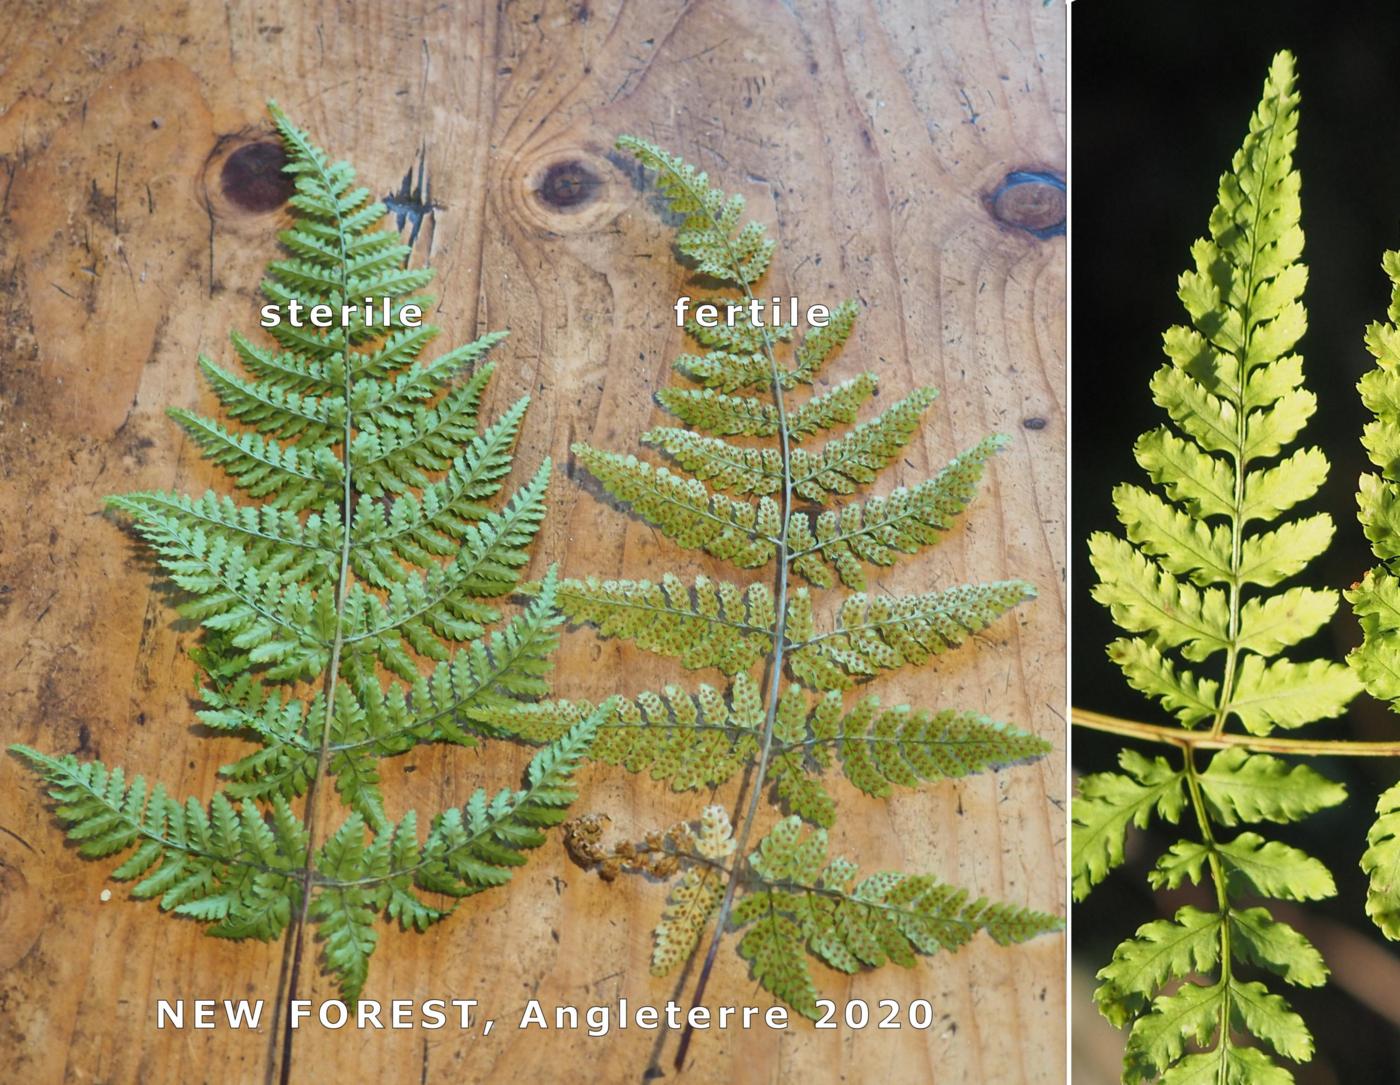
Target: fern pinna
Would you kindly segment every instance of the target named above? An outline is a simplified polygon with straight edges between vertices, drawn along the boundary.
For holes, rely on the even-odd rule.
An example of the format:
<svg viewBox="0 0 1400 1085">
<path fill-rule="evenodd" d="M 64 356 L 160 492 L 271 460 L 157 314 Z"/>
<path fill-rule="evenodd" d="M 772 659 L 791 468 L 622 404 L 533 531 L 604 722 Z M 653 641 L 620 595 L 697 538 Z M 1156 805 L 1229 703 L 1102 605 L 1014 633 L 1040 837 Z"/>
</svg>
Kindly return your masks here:
<svg viewBox="0 0 1400 1085">
<path fill-rule="evenodd" d="M 750 302 L 775 248 L 759 223 L 742 221 L 744 200 L 721 192 L 684 161 L 636 138 L 618 140 L 649 169 L 679 222 L 676 244 L 720 309 L 739 306 L 735 325 L 685 325 L 700 351 L 676 358 L 675 368 L 700 387 L 662 389 L 656 398 L 685 427 L 657 427 L 642 436 L 670 460 L 669 467 L 579 443 L 573 455 L 615 499 L 683 547 L 700 550 L 742 569 L 775 568 L 774 585 L 667 574 L 660 581 L 563 579 L 557 597 L 566 617 L 696 668 L 715 668 L 729 678 L 727 688 L 674 686 L 626 700 L 600 725 L 592 755 L 684 790 L 708 788 L 749 770 L 749 797 L 735 834 L 721 809 L 707 809 L 697 834 L 680 827 L 640 847 L 604 848 L 596 826 L 574 852 L 612 873 L 624 867 L 679 877 L 656 933 L 653 972 L 663 975 L 690 957 L 709 925 L 715 927 L 693 1001 L 699 1003 L 720 940 L 728 930 L 742 930 L 738 948 L 762 986 L 810 1017 L 818 1011 L 808 954 L 846 973 L 961 945 L 979 928 L 1008 943 L 1060 927 L 1059 919 L 1026 909 L 976 900 L 924 876 L 878 874 L 856 881 L 852 863 L 827 857 L 826 831 L 837 811 L 821 775 L 837 761 L 850 783 L 871 795 L 1041 756 L 1050 746 L 1034 735 L 966 711 L 885 708 L 871 695 L 848 701 L 844 694 L 883 672 L 918 664 L 958 645 L 1034 593 L 1024 580 L 970 584 L 905 596 L 866 594 L 864 564 L 887 566 L 936 542 L 974 495 L 985 463 L 1006 439 L 990 436 L 917 485 L 841 506 L 836 503 L 876 478 L 913 436 L 935 392 L 922 388 L 838 437 L 828 432 L 855 419 L 876 388 L 876 375 L 866 372 L 794 404 L 789 397 L 815 381 L 853 329 L 858 307 L 846 301 L 796 343 L 790 365 L 777 358 L 797 329 L 766 324 Z M 552 702 L 515 714 L 516 733 L 547 741 L 594 711 L 588 703 Z M 818 588 L 851 588 L 831 622 L 819 622 L 810 589 L 792 583 L 793 574 Z M 751 846 L 760 804 L 770 786 L 791 813 Z"/>
<path fill-rule="evenodd" d="M 201 357 L 201 367 L 233 427 L 185 410 L 170 412 L 247 498 L 138 492 L 113 499 L 187 598 L 179 612 L 202 625 L 200 722 L 252 742 L 256 749 L 221 770 L 228 783 L 207 802 L 180 801 L 117 768 L 15 747 L 47 783 L 69 836 L 89 858 L 129 853 L 112 877 L 136 881 L 132 896 L 158 899 L 162 909 L 204 922 L 215 937 L 273 939 L 283 935 L 292 961 L 286 996 L 293 997 L 304 926 L 313 923 L 344 998 L 359 995 L 378 936 L 378 915 L 419 931 L 449 914 L 450 900 L 503 884 L 575 797 L 568 783 L 597 722 L 584 718 L 533 758 L 522 790 L 476 791 L 462 806 L 433 815 L 423 838 L 414 812 L 391 818 L 380 795 L 378 762 L 428 742 L 474 743 L 483 712 L 501 715 L 540 694 L 558 636 L 552 574 L 528 608 L 505 623 L 495 601 L 513 591 L 543 514 L 548 462 L 496 509 L 493 501 L 509 473 L 526 399 L 479 428 L 477 409 L 493 367 L 481 357 L 503 336 L 492 334 L 422 362 L 435 328 L 408 326 L 403 313 L 433 273 L 405 266 L 408 252 L 346 162 L 333 163 L 273 105 L 295 186 L 295 222 L 279 236 L 291 257 L 271 263 L 262 291 L 283 318 L 268 345 L 232 334 L 243 375 Z M 289 307 L 360 305 L 371 297 L 374 319 L 391 298 L 389 324 L 367 323 L 362 307 L 347 326 L 324 330 L 293 326 Z M 346 812 L 333 831 L 318 832 L 318 787 L 331 778 Z"/>
<path fill-rule="evenodd" d="M 1279 1083 L 1293 1079 L 1273 1059 L 1309 1060 L 1314 1043 L 1304 1022 L 1262 976 L 1305 987 L 1323 984 L 1328 969 L 1302 934 L 1243 897 L 1309 901 L 1334 895 L 1333 877 L 1319 860 L 1245 826 L 1296 821 L 1344 800 L 1345 790 L 1305 765 L 1291 765 L 1269 752 L 1307 752 L 1307 743 L 1268 736 L 1341 715 L 1359 686 L 1346 666 L 1325 660 L 1294 661 L 1281 654 L 1320 630 L 1339 604 L 1336 592 L 1299 586 L 1279 589 L 1328 547 L 1334 528 L 1327 514 L 1282 518 L 1319 488 L 1329 467 L 1321 450 L 1290 449 L 1315 407 L 1293 347 L 1306 329 L 1298 173 L 1292 167 L 1298 108 L 1292 56 L 1275 56 L 1244 142 L 1221 181 L 1207 236 L 1192 247 L 1193 266 L 1179 278 L 1179 297 L 1191 320 L 1163 337 L 1168 360 L 1151 380 L 1153 396 L 1172 421 L 1141 436 L 1134 455 L 1159 492 L 1126 483 L 1113 492 L 1124 537 L 1100 532 L 1089 540 L 1099 600 L 1126 634 L 1108 647 L 1132 687 L 1158 701 L 1177 726 L 1140 725 L 1076 710 L 1075 723 L 1174 746 L 1170 758 L 1122 750 L 1120 770 L 1084 776 L 1072 812 L 1072 870 L 1075 899 L 1083 899 L 1123 858 L 1128 826 L 1189 818 L 1196 832 L 1169 847 L 1148 877 L 1158 891 L 1206 880 L 1213 889 L 1212 907 L 1182 906 L 1173 917 L 1142 925 L 1099 973 L 1098 1008 L 1113 1024 L 1128 1028 L 1123 1081 Z M 1215 750 L 1203 764 L 1198 750 Z"/>
</svg>

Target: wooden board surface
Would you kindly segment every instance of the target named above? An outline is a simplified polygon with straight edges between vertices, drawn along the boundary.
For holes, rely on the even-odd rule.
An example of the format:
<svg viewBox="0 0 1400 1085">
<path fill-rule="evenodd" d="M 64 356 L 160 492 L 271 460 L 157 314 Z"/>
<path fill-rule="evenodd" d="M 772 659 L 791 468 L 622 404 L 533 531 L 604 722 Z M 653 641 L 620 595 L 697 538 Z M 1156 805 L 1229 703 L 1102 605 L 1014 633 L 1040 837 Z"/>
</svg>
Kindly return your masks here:
<svg viewBox="0 0 1400 1085">
<path fill-rule="evenodd" d="M 587 491 L 566 471 L 572 439 L 628 451 L 660 414 L 651 399 L 681 344 L 669 307 L 687 287 L 648 196 L 608 149 L 623 130 L 655 138 L 745 194 L 781 242 L 769 291 L 829 303 L 855 294 L 869 309 L 831 376 L 877 369 L 885 402 L 921 382 L 943 390 L 897 479 L 913 482 L 992 429 L 1013 438 L 965 521 L 940 548 L 877 578 L 892 591 L 1019 574 L 1040 586 L 1040 599 L 964 650 L 878 686 L 884 701 L 976 708 L 1051 738 L 1056 752 L 1035 765 L 870 801 L 839 782 L 835 848 L 871 868 L 927 870 L 994 897 L 1064 912 L 1064 239 L 1020 229 L 1056 218 L 1056 194 L 1042 184 L 994 197 L 1008 173 L 1064 172 L 1064 10 L 1035 0 L 736 3 L 286 4 L 5 2 L 0 12 L 0 587 L 3 737 L 134 767 L 180 794 L 208 795 L 240 744 L 192 728 L 192 630 L 177 621 L 138 548 L 100 509 L 105 493 L 224 485 L 162 414 L 166 405 L 212 407 L 193 363 L 199 351 L 227 360 L 228 329 L 254 330 L 257 283 L 283 212 L 243 212 L 219 188 L 226 155 L 267 133 L 263 101 L 271 96 L 378 191 L 390 192 L 422 152 L 439 209 L 418 248 L 437 268 L 443 343 L 510 327 L 485 413 L 531 392 L 518 472 L 552 454 L 558 469 L 540 552 L 572 574 L 651 576 L 666 568 L 716 571 Z M 260 1081 L 267 1032 L 154 1030 L 156 998 L 273 997 L 280 947 L 221 943 L 116 891 L 102 902 L 105 865 L 83 861 L 64 845 L 31 777 L 10 757 L 0 767 L 0 1060 L 30 1083 Z M 669 1080 L 674 1043 L 632 1029 L 602 1038 L 512 1028 L 527 997 L 568 1004 L 665 1002 L 676 985 L 648 976 L 650 933 L 664 890 L 637 879 L 603 885 L 548 844 L 504 891 L 480 895 L 427 935 L 383 934 L 367 998 L 476 997 L 498 1022 L 495 1032 L 302 1032 L 292 1080 L 641 1080 L 653 1061 Z M 1062 937 L 1004 950 L 982 937 L 960 953 L 851 978 L 818 969 L 825 996 L 933 1000 L 933 1029 L 755 1032 L 700 1035 L 686 1081 L 1061 1082 L 1065 1077 Z M 426 748 L 388 767 L 389 811 L 458 803 L 472 787 L 514 782 L 526 754 L 500 745 L 482 751 Z M 556 679 L 559 694 L 593 697 L 687 679 L 669 663 L 580 631 L 567 636 Z M 608 812 L 627 834 L 695 814 L 703 801 L 603 767 L 587 769 L 581 808 Z M 768 1004 L 729 945 L 720 957 L 711 1003 Z M 308 996 L 331 995 L 319 976 Z"/>
</svg>

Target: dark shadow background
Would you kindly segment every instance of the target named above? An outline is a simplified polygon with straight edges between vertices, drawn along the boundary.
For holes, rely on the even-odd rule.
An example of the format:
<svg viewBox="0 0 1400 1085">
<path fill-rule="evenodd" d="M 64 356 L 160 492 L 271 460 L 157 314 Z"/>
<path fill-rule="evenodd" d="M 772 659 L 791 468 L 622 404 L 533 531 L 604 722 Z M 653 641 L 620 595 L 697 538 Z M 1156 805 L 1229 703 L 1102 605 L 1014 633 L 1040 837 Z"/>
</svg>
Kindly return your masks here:
<svg viewBox="0 0 1400 1085">
<path fill-rule="evenodd" d="M 1301 170 L 1309 331 L 1300 344 L 1307 384 L 1320 404 L 1302 439 L 1325 448 L 1333 467 L 1327 484 L 1301 511 L 1330 510 L 1338 528 L 1331 551 L 1295 582 L 1344 588 L 1359 578 L 1373 560 L 1355 517 L 1355 479 L 1369 467 L 1358 439 L 1366 417 L 1354 385 L 1371 363 L 1361 340 L 1367 322 L 1384 318 L 1390 288 L 1379 263 L 1383 249 L 1400 247 L 1400 5 L 1188 2 L 1146 5 L 1083 0 L 1072 8 L 1072 472 L 1072 691 L 1076 706 L 1153 722 L 1169 722 L 1157 706 L 1129 688 L 1103 651 L 1116 632 L 1105 610 L 1092 601 L 1086 538 L 1095 530 L 1117 530 L 1109 494 L 1119 481 L 1146 482 L 1130 453 L 1135 438 L 1166 418 L 1152 402 L 1146 383 L 1162 361 L 1161 332 L 1186 318 L 1174 292 L 1192 241 L 1204 233 L 1220 175 L 1243 138 L 1273 53 L 1283 47 L 1295 52 L 1302 98 L 1296 167 Z M 1338 897 L 1316 906 L 1272 908 L 1318 943 L 1335 975 L 1326 987 L 1311 991 L 1271 981 L 1312 1027 L 1319 1054 L 1296 1073 L 1299 1082 L 1400 1082 L 1400 963 L 1364 914 L 1365 880 L 1358 867 L 1377 794 L 1400 776 L 1400 764 L 1370 759 L 1331 759 L 1313 766 L 1347 785 L 1351 800 L 1296 827 L 1264 830 L 1322 857 L 1338 879 Z M 1153 896 L 1145 873 L 1175 835 L 1130 833 L 1128 863 L 1074 910 L 1074 965 L 1080 978 L 1097 970 L 1139 925 L 1202 898 L 1200 890 Z M 1400 719 L 1364 696 L 1343 720 L 1310 726 L 1312 736 L 1400 740 Z M 1071 755 L 1076 774 L 1113 768 L 1119 741 L 1076 728 Z M 1358 638 L 1345 601 L 1330 629 L 1289 654 L 1295 659 L 1342 655 Z M 1078 1071 L 1082 1020 L 1097 1016 L 1082 987 L 1073 993 L 1077 1082 L 1092 1080 Z"/>
</svg>

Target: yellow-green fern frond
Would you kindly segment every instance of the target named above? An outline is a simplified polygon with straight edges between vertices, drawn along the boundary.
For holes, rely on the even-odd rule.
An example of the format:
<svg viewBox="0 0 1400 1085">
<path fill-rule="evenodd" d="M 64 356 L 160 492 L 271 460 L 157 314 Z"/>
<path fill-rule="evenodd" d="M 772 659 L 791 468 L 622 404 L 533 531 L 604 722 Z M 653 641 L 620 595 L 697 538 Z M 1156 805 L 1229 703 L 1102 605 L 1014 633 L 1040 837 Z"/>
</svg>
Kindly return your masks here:
<svg viewBox="0 0 1400 1085">
<path fill-rule="evenodd" d="M 1291 54 L 1275 56 L 1243 144 L 1221 178 L 1207 236 L 1195 242 L 1177 293 L 1190 321 L 1164 334 L 1166 362 L 1149 382 L 1153 398 L 1171 422 L 1141 436 L 1134 453 L 1153 486 L 1121 485 L 1112 494 L 1124 534 L 1096 533 L 1088 542 L 1098 582 L 1092 593 L 1125 633 L 1108 650 L 1132 687 L 1159 702 L 1186 732 L 1199 728 L 1218 749 L 1202 767 L 1195 743 L 1183 742 L 1171 759 L 1121 751 L 1118 771 L 1083 776 L 1072 814 L 1074 896 L 1080 900 L 1124 860 L 1126 831 L 1156 818 L 1175 825 L 1189 816 L 1196 833 L 1171 845 L 1148 876 L 1159 891 L 1209 880 L 1214 890 L 1214 909 L 1187 907 L 1138 929 L 1099 973 L 1098 1007 L 1114 1025 L 1128 1030 L 1123 1081 L 1291 1082 L 1273 1056 L 1301 1062 L 1312 1056 L 1312 1039 L 1301 1018 L 1264 982 L 1239 977 L 1241 965 L 1261 969 L 1293 984 L 1317 985 L 1327 973 L 1315 948 L 1262 907 L 1241 908 L 1241 894 L 1313 901 L 1336 891 L 1326 867 L 1297 849 L 1236 826 L 1296 821 L 1344 801 L 1345 791 L 1310 768 L 1246 749 L 1237 729 L 1256 737 L 1338 716 L 1360 688 L 1353 675 L 1329 659 L 1292 660 L 1281 655 L 1321 630 L 1339 601 L 1335 591 L 1288 584 L 1327 549 L 1335 528 L 1326 513 L 1283 518 L 1315 493 L 1327 473 L 1327 459 L 1316 449 L 1290 449 L 1316 407 L 1294 347 L 1306 329 L 1298 173 L 1293 167 L 1298 105 Z"/>
</svg>

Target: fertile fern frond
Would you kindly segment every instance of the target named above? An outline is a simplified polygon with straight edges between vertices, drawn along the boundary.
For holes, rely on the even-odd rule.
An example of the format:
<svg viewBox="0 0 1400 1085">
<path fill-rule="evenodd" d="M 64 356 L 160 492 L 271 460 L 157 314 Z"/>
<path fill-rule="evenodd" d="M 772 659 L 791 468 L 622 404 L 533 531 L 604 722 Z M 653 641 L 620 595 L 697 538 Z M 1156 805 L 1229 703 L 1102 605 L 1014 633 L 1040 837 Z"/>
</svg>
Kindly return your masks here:
<svg viewBox="0 0 1400 1085">
<path fill-rule="evenodd" d="M 603 487 L 682 546 L 699 549 L 743 568 L 753 568 L 770 562 L 776 553 L 781 517 L 778 504 L 765 496 L 756 503 L 739 501 L 709 491 L 701 481 L 681 478 L 664 467 L 654 467 L 631 456 L 597 450 L 580 442 L 571 447 L 576 457 L 599 481 Z"/>
<path fill-rule="evenodd" d="M 601 721 L 590 756 L 605 763 L 623 766 L 634 772 L 643 772 L 679 791 L 720 785 L 741 770 L 755 754 L 764 720 L 758 685 L 743 671 L 735 679 L 727 697 L 713 686 L 701 684 L 693 695 L 677 686 L 666 686 L 661 693 L 646 691 L 631 699 L 615 696 L 613 713 Z M 550 741 L 596 710 L 589 702 L 562 700 L 536 703 L 511 712 L 486 713 L 483 723 L 505 735 L 537 743 Z"/>
<path fill-rule="evenodd" d="M 861 679 L 909 664 L 920 665 L 984 629 L 1016 605 L 1035 596 L 1033 586 L 1022 580 L 960 586 L 914 596 L 850 595 L 841 606 L 830 630 L 818 632 L 808 591 L 798 588 L 789 598 L 785 627 L 785 656 L 791 676 L 813 689 L 848 689 Z M 572 622 L 593 624 L 601 636 L 627 638 L 643 649 L 677 658 L 686 668 L 715 667 L 730 675 L 748 670 L 772 650 L 775 627 L 774 601 L 767 587 L 756 583 L 743 590 L 731 583 L 698 576 L 692 587 L 668 573 L 659 585 L 648 581 L 565 580 L 559 590 L 559 607 Z"/>
<path fill-rule="evenodd" d="M 271 349 L 233 334 L 241 374 L 205 357 L 199 363 L 229 424 L 181 408 L 170 412 L 247 499 L 148 492 L 111 498 L 185 597 L 179 611 L 204 627 L 197 659 L 205 673 L 201 722 L 251 742 L 252 750 L 220 770 L 227 784 L 207 803 L 175 804 L 162 790 L 99 765 L 17 749 L 53 789 L 59 818 L 87 856 L 134 850 L 113 876 L 141 879 L 133 895 L 160 896 L 163 908 L 202 920 L 219 936 L 272 938 L 307 921 L 317 926 L 326 964 L 351 999 L 363 988 L 381 914 L 418 930 L 448 913 L 417 894 L 461 896 L 503 883 L 574 797 L 566 782 L 611 705 L 572 720 L 533 760 L 525 791 L 479 792 L 462 808 L 437 815 L 420 843 L 412 813 L 394 823 L 380 792 L 380 762 L 427 742 L 470 744 L 548 692 L 545 679 L 558 638 L 557 581 L 551 570 L 528 608 L 501 624 L 500 602 L 515 590 L 544 513 L 549 462 L 500 502 L 527 400 L 521 399 L 490 424 L 478 417 L 493 365 L 481 359 L 503 336 L 496 332 L 425 361 L 435 328 L 416 326 L 406 310 L 434 272 L 404 266 L 408 252 L 346 163 L 333 163 L 273 106 L 295 187 L 295 222 L 279 236 L 294 257 L 272 262 L 262 288 L 280 316 Z M 349 814 L 332 834 L 317 833 L 312 813 L 296 816 L 291 803 L 302 795 L 310 812 L 322 782 L 331 783 Z M 293 313 L 320 303 L 332 309 L 331 328 L 294 327 Z M 373 320 L 357 307 L 370 298 Z"/>
<path fill-rule="evenodd" d="M 922 412 L 938 395 L 933 389 L 920 389 L 892 406 L 875 419 L 858 424 L 851 433 L 831 439 L 819 452 L 797 448 L 790 451 L 794 494 L 822 505 L 832 496 L 853 494 L 859 486 L 873 482 L 881 470 L 894 460 L 915 434 Z M 739 446 L 719 438 L 703 436 L 684 429 L 662 426 L 642 434 L 643 441 L 663 449 L 682 469 L 721 490 L 764 495 L 779 491 L 783 484 L 782 460 L 777 449 Z"/>
<path fill-rule="evenodd" d="M 1325 513 L 1278 521 L 1315 492 L 1326 474 L 1326 459 L 1315 449 L 1288 451 L 1316 406 L 1293 348 L 1306 328 L 1298 175 L 1292 165 L 1298 105 L 1291 54 L 1276 55 L 1243 145 L 1221 179 L 1207 237 L 1196 242 L 1177 293 L 1191 320 L 1163 336 L 1167 361 L 1150 381 L 1153 397 L 1173 422 L 1143 435 L 1134 450 L 1139 464 L 1162 493 L 1125 483 L 1112 494 L 1125 535 L 1095 534 L 1089 552 L 1100 581 L 1092 593 L 1127 634 L 1108 648 L 1132 687 L 1158 701 L 1182 726 L 1181 761 L 1121 751 L 1121 771 L 1084 776 L 1072 812 L 1073 895 L 1080 900 L 1124 860 L 1124 834 L 1157 818 L 1176 825 L 1190 812 L 1201 839 L 1181 839 L 1160 858 L 1148 881 L 1159 890 L 1208 879 L 1215 891 L 1216 909 L 1181 908 L 1173 920 L 1145 924 L 1099 973 L 1098 1007 L 1113 1024 L 1128 1029 L 1123 1081 L 1291 1082 L 1266 1049 L 1295 1062 L 1311 1058 L 1313 1042 L 1303 1021 L 1265 983 L 1240 979 L 1238 965 L 1258 966 L 1292 984 L 1319 985 L 1327 974 L 1315 949 L 1262 907 L 1242 908 L 1241 894 L 1312 901 L 1336 892 L 1327 867 L 1300 851 L 1247 829 L 1230 838 L 1222 829 L 1265 822 L 1292 822 L 1344 801 L 1344 789 L 1312 770 L 1232 743 L 1232 723 L 1254 737 L 1339 716 L 1359 686 L 1343 666 L 1326 660 L 1293 661 L 1278 656 L 1323 628 L 1337 607 L 1337 593 L 1303 586 L 1280 588 L 1327 548 L 1334 526 Z M 1219 749 L 1202 769 L 1190 734 L 1197 727 Z"/>
<path fill-rule="evenodd" d="M 741 195 L 729 195 L 709 185 L 707 174 L 696 170 L 681 158 L 635 137 L 623 136 L 617 140 L 618 148 L 632 152 L 643 165 L 655 171 L 656 184 L 674 212 L 684 217 L 677 230 L 676 243 L 679 250 L 695 262 L 699 273 L 740 286 L 748 286 L 759 280 L 767 268 L 776 245 L 766 237 L 762 224 L 751 222 L 741 225 L 746 202 Z"/>
<path fill-rule="evenodd" d="M 831 308 L 827 324 L 806 330 L 768 321 L 753 293 L 774 252 L 761 224 L 743 221 L 743 199 L 726 195 L 684 161 L 641 140 L 623 136 L 618 143 L 656 173 L 659 190 L 681 219 L 676 246 L 715 295 L 702 300 L 728 319 L 701 325 L 701 301 L 684 329 L 699 348 L 674 360 L 674 369 L 700 387 L 660 389 L 656 401 L 684 425 L 652 427 L 641 438 L 668 458 L 666 466 L 577 442 L 572 453 L 608 494 L 673 541 L 744 569 L 772 567 L 775 587 L 666 572 L 658 580 L 562 581 L 558 605 L 569 619 L 695 668 L 713 668 L 728 678 L 728 688 L 675 686 L 618 699 L 615 713 L 601 722 L 591 756 L 684 790 L 715 787 L 757 764 L 737 840 L 728 840 L 729 819 L 717 807 L 705 813 L 702 843 L 722 822 L 730 849 L 744 852 L 762 799 L 771 797 L 793 814 L 821 827 L 834 823 L 838 802 L 823 777 L 840 770 L 859 791 L 882 797 L 927 780 L 964 775 L 1041 756 L 1050 746 L 1033 735 L 966 711 L 882 708 L 873 696 L 846 705 L 842 692 L 887 670 L 921 663 L 960 644 L 1035 593 L 1023 580 L 957 587 L 906 597 L 852 595 L 820 630 L 809 591 L 791 584 L 794 573 L 821 587 L 865 588 L 864 564 L 886 566 L 937 542 L 975 495 L 987 461 L 1007 440 L 988 436 L 928 480 L 836 507 L 903 456 L 936 392 L 919 387 L 867 422 L 858 417 L 877 387 L 877 374 L 864 372 L 797 399 L 783 395 L 816 382 L 853 330 L 859 307 L 852 300 Z M 653 964 L 663 972 L 689 957 L 707 925 L 720 937 L 730 926 L 738 867 L 720 869 L 726 852 L 695 850 L 678 829 L 662 843 L 610 857 L 598 845 L 599 826 L 575 824 L 569 846 L 610 878 L 623 867 L 680 877 L 664 913 Z M 766 988 L 809 1013 L 813 996 L 802 955 L 804 912 L 776 906 L 747 931 L 739 947 Z M 552 740 L 594 708 L 584 701 L 551 701 L 485 717 L 487 728 L 535 742 Z M 697 985 L 698 1003 L 710 969 L 707 963 Z"/>
<path fill-rule="evenodd" d="M 793 569 L 817 587 L 832 587 L 834 582 L 826 565 L 830 565 L 846 587 L 863 591 L 866 585 L 862 562 L 891 567 L 901 554 L 911 554 L 936 543 L 976 494 L 987 460 L 1007 444 L 1005 437 L 994 434 L 958 456 L 933 477 L 910 487 L 898 487 L 887 496 L 874 496 L 862 503 L 852 503 L 839 510 L 827 510 L 814 517 L 800 510 L 789 518 L 790 559 Z"/>
</svg>

